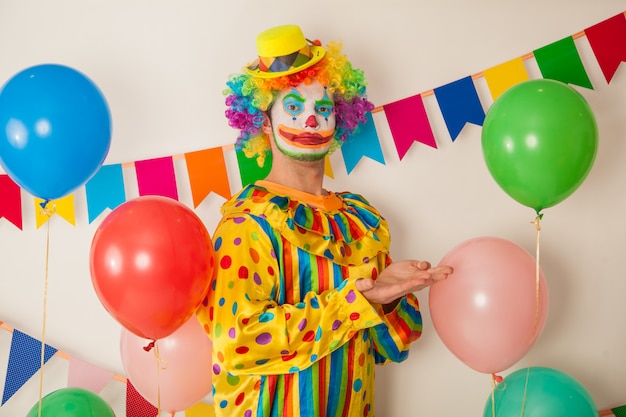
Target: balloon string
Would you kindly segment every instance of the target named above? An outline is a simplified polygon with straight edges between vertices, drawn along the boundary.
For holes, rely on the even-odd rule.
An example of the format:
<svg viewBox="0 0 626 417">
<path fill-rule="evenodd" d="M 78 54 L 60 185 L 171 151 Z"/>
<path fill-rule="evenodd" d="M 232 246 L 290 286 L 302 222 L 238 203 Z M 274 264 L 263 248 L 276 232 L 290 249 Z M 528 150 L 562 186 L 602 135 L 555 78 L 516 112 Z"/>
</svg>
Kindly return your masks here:
<svg viewBox="0 0 626 417">
<path fill-rule="evenodd" d="M 497 384 L 501 383 L 504 379 L 500 376 L 493 373 L 492 373 L 491 376 L 491 380 L 492 390 L 491 392 L 492 416 L 495 417 L 496 413 L 495 408 L 495 391 L 497 388 Z"/>
<path fill-rule="evenodd" d="M 492 417 L 495 417 L 496 413 L 495 408 L 495 395 L 496 383 L 495 374 L 492 374 L 491 383 L 492 388 L 491 391 L 491 402 L 492 408 L 491 406 L 492 412 Z"/>
<path fill-rule="evenodd" d="M 538 214 L 535 219 L 532 223 L 535 225 L 536 231 L 536 249 L 535 284 L 535 317 L 533 325 L 533 332 L 532 337 L 534 337 L 537 330 L 539 315 L 539 295 L 540 273 L 540 234 L 541 228 L 540 221 L 542 217 L 542 214 Z"/>
<path fill-rule="evenodd" d="M 527 394 L 527 390 L 529 379 L 530 367 L 531 366 L 527 367 L 526 377 L 522 402 L 521 408 L 520 417 L 523 417 L 524 413 L 525 405 Z"/>
<path fill-rule="evenodd" d="M 50 205 L 48 201 L 41 203 L 42 213 L 48 217 L 47 226 L 45 252 L 45 277 L 44 284 L 43 307 L 42 333 L 41 342 L 40 370 L 39 389 L 38 417 L 41 417 L 43 392 L 43 380 L 45 357 L 45 340 L 46 328 L 47 306 L 47 296 L 49 277 L 49 257 L 50 235 L 50 218 L 54 215 L 56 207 L 54 203 Z"/>
<path fill-rule="evenodd" d="M 167 369 L 167 362 L 160 356 L 158 344 L 156 340 L 150 343 L 154 348 L 154 354 L 156 359 L 157 369 L 157 405 L 158 411 L 157 415 L 160 415 L 161 409 L 161 401 L 160 378 L 160 371 Z"/>
</svg>

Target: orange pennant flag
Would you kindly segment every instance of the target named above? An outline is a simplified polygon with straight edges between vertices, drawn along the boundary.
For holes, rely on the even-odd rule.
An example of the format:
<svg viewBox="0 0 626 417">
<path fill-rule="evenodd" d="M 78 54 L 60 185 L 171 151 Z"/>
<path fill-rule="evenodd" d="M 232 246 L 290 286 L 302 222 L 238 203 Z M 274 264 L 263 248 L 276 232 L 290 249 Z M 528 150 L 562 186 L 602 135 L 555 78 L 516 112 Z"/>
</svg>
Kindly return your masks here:
<svg viewBox="0 0 626 417">
<path fill-rule="evenodd" d="M 194 206 L 195 209 L 212 191 L 227 199 L 231 197 L 229 182 L 222 147 L 207 149 L 184 154 L 186 162 L 192 194 Z"/>
</svg>

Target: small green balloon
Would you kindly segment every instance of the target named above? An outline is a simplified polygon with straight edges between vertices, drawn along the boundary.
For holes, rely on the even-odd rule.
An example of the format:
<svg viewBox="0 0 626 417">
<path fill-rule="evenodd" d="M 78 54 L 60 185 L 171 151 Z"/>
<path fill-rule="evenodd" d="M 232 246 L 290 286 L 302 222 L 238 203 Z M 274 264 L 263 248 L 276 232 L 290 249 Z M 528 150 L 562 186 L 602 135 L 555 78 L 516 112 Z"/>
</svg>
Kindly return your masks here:
<svg viewBox="0 0 626 417">
<path fill-rule="evenodd" d="M 113 410 L 99 395 L 89 390 L 80 388 L 63 388 L 52 392 L 41 399 L 41 417 L 115 417 Z M 26 417 L 39 417 L 39 401 L 31 408 Z"/>
<path fill-rule="evenodd" d="M 505 377 L 493 392 L 493 399 L 490 393 L 484 410 L 483 417 L 493 417 L 492 400 L 495 405 L 495 417 L 520 417 L 523 409 L 523 417 L 598 417 L 599 413 L 591 396 L 585 388 L 574 378 L 558 370 L 544 367 L 531 367 L 518 370 Z"/>
<path fill-rule="evenodd" d="M 488 111 L 482 128 L 482 144 L 483 156 L 490 173 L 500 187 L 517 202 L 534 209 L 538 213 L 543 209 L 556 205 L 572 194 L 586 178 L 594 162 L 598 144 L 597 124 L 589 105 L 580 93 L 565 83 L 548 79 L 537 79 L 522 82 L 510 88 L 497 98 Z"/>
</svg>

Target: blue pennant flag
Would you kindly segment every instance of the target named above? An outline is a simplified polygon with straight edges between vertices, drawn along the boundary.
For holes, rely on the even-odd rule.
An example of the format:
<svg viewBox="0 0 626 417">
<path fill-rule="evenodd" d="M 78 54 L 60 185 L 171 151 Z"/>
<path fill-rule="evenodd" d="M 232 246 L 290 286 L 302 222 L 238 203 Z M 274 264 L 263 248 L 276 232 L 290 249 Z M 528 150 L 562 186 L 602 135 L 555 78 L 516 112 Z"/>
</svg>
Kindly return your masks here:
<svg viewBox="0 0 626 417">
<path fill-rule="evenodd" d="M 485 113 L 477 93 L 471 76 L 468 76 L 443 86 L 434 89 L 434 94 L 438 102 L 440 109 L 448 130 L 453 142 L 460 133 L 466 123 L 472 123 L 481 127 L 485 117 Z"/>
<path fill-rule="evenodd" d="M 112 210 L 126 201 L 122 168 L 122 164 L 116 164 L 102 166 L 92 178 L 85 184 L 89 223 L 92 223 L 104 210 L 108 208 Z"/>
<path fill-rule="evenodd" d="M 15 329 L 13 332 L 3 395 L 2 405 L 16 393 L 41 367 L 41 360 L 42 342 L 35 339 Z M 44 365 L 58 350 L 46 344 L 44 350 Z"/>
<path fill-rule="evenodd" d="M 362 157 L 366 156 L 384 165 L 386 165 L 371 112 L 366 115 L 368 121 L 358 129 L 360 129 L 351 140 L 343 144 L 340 148 L 348 174 L 353 170 Z"/>
</svg>

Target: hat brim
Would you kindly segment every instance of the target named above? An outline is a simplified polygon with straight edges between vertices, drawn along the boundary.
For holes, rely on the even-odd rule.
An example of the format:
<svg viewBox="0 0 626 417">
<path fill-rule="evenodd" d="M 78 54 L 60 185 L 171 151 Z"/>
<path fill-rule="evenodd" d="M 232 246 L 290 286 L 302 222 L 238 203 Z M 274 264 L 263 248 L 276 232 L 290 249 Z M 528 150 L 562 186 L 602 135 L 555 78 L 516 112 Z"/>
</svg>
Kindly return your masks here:
<svg viewBox="0 0 626 417">
<path fill-rule="evenodd" d="M 320 61 L 324 57 L 325 53 L 325 49 L 321 46 L 311 45 L 310 48 L 311 48 L 312 58 L 304 64 L 297 67 L 293 67 L 286 71 L 276 72 L 267 72 L 261 71 L 257 64 L 256 68 L 251 69 L 250 66 L 244 68 L 245 72 L 255 77 L 267 79 L 272 78 L 276 78 L 296 73 L 301 71 L 314 65 Z"/>
</svg>

